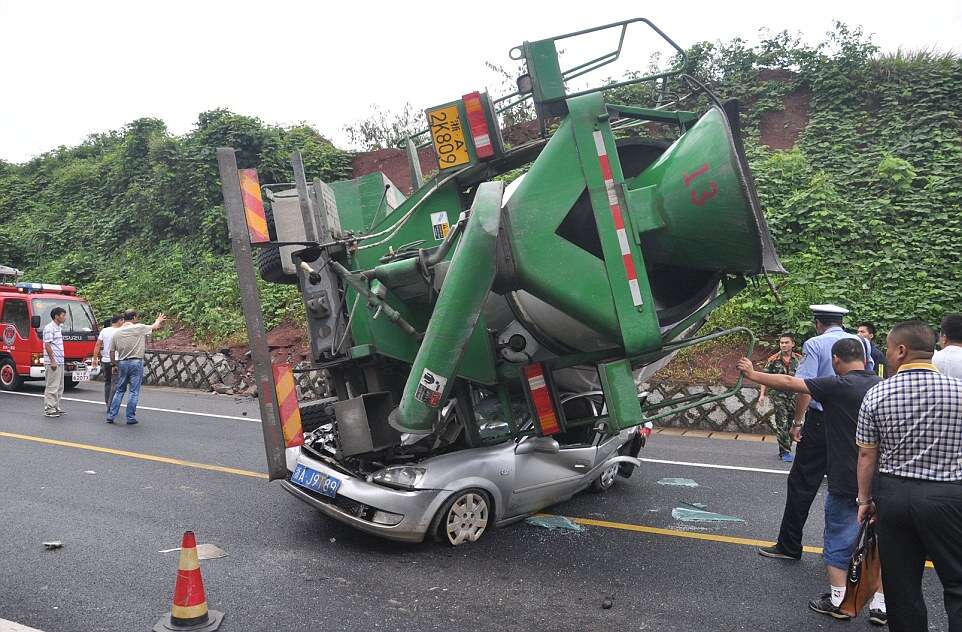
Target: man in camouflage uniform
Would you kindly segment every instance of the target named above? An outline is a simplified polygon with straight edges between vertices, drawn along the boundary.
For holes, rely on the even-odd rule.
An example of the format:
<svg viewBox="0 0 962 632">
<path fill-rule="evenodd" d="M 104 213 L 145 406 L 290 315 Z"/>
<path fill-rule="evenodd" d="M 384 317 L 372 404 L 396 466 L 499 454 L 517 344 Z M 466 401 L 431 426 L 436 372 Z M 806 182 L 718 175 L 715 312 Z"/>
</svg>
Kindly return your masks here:
<svg viewBox="0 0 962 632">
<path fill-rule="evenodd" d="M 770 423 L 776 435 L 780 459 L 785 462 L 793 462 L 793 457 L 791 452 L 792 440 L 789 432 L 794 418 L 795 394 L 788 392 L 772 389 L 771 399 L 774 410 Z M 793 376 L 798 366 L 801 356 L 794 352 L 795 342 L 792 334 L 783 334 L 779 339 L 779 353 L 774 354 L 767 359 L 767 363 L 763 371 L 772 374 L 781 374 Z M 759 405 L 764 399 L 768 389 L 763 385 L 760 389 L 759 396 Z"/>
</svg>

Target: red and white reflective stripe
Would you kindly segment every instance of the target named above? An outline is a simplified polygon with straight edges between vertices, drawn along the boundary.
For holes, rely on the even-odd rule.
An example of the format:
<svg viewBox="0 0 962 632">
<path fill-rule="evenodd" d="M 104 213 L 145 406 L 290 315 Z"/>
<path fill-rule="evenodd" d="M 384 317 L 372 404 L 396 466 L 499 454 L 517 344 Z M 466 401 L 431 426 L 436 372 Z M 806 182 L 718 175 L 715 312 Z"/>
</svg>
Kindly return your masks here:
<svg viewBox="0 0 962 632">
<path fill-rule="evenodd" d="M 544 369 L 541 363 L 524 366 L 524 371 L 542 435 L 547 436 L 558 433 L 560 429 L 556 413 L 544 375 Z"/>
<path fill-rule="evenodd" d="M 479 159 L 486 159 L 494 156 L 494 149 L 490 139 L 489 130 L 483 109 L 481 95 L 476 91 L 462 96 L 472 137 L 475 147 L 475 153 Z"/>
<path fill-rule="evenodd" d="M 602 133 L 599 129 L 594 134 L 594 139 L 608 198 L 609 207 L 615 227 L 623 263 L 634 306 L 638 307 L 643 305 L 637 274 L 630 250 L 628 238 L 613 176 Z"/>
</svg>

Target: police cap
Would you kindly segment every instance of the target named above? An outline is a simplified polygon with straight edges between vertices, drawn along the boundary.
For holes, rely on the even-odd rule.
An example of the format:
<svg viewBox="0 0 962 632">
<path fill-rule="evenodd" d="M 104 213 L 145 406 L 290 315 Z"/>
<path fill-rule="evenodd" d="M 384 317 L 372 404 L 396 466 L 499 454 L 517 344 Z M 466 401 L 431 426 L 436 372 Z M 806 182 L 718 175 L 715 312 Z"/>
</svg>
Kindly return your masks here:
<svg viewBox="0 0 962 632">
<path fill-rule="evenodd" d="M 825 319 L 831 321 L 840 321 L 845 315 L 849 313 L 849 310 L 833 304 L 820 304 L 818 305 L 810 305 L 809 307 L 813 313 L 814 318 L 819 319 Z"/>
</svg>

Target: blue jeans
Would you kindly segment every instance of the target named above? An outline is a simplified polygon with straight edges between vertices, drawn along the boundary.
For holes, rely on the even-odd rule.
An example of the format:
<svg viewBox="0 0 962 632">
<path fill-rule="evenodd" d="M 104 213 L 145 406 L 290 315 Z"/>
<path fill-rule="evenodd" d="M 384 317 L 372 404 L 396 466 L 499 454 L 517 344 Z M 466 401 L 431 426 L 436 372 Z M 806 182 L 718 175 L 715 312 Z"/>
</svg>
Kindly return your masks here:
<svg viewBox="0 0 962 632">
<path fill-rule="evenodd" d="M 825 500 L 824 523 L 824 542 L 823 557 L 826 564 L 835 568 L 847 570 L 853 553 L 856 546 L 860 528 L 857 518 L 858 507 L 854 498 L 838 496 L 828 492 Z"/>
<path fill-rule="evenodd" d="M 107 413 L 107 419 L 113 421 L 117 416 L 125 393 L 129 384 L 130 392 L 126 408 L 126 417 L 128 421 L 135 419 L 140 390 L 144 372 L 143 360 L 138 358 L 118 361 L 118 369 L 116 390 Z"/>
</svg>

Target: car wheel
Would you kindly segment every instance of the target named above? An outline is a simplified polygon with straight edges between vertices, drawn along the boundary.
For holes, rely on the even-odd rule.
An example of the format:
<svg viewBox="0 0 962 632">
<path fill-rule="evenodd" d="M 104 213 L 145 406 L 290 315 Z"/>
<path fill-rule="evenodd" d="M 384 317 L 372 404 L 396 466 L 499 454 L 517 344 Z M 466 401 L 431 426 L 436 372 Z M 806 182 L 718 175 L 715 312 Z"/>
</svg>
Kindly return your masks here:
<svg viewBox="0 0 962 632">
<path fill-rule="evenodd" d="M 471 488 L 453 494 L 444 504 L 432 522 L 432 532 L 437 540 L 455 546 L 479 540 L 484 534 L 492 517 L 491 513 L 493 505 L 488 494 L 481 489 Z"/>
<path fill-rule="evenodd" d="M 613 463 L 604 469 L 598 478 L 592 482 L 591 489 L 596 492 L 604 492 L 612 488 L 619 470 L 619 463 Z"/>
<path fill-rule="evenodd" d="M 19 389 L 22 384 L 22 379 L 17 372 L 15 363 L 9 358 L 3 358 L 0 362 L 0 389 L 7 391 L 14 391 Z"/>
</svg>

